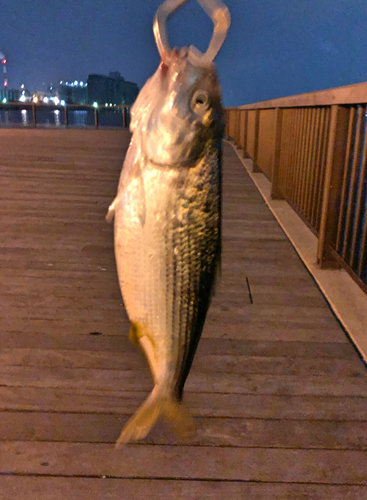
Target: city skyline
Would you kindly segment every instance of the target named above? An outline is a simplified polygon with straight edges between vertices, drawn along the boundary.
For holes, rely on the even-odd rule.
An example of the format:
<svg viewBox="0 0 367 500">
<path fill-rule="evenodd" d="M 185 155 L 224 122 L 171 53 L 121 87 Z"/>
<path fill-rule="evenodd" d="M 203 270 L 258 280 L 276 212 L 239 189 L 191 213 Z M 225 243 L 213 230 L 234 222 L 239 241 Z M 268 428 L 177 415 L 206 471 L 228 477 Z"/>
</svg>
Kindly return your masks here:
<svg viewBox="0 0 367 500">
<path fill-rule="evenodd" d="M 363 64 L 366 55 L 367 35 L 364 24 L 367 13 L 367 2 L 360 0 L 323 0 L 292 3 L 288 0 L 260 0 L 256 2 L 233 0 L 224 0 L 232 15 L 232 24 L 226 41 L 216 60 L 223 91 L 224 105 L 236 105 L 367 81 L 367 73 Z M 2 29 L 0 35 L 0 49 L 7 58 L 9 87 L 18 88 L 24 83 L 30 90 L 40 90 L 61 80 L 84 81 L 87 75 L 93 73 L 108 75 L 110 71 L 119 71 L 126 80 L 137 83 L 140 89 L 159 64 L 159 58 L 152 32 L 152 21 L 160 0 L 112 0 L 102 3 L 98 0 L 82 0 L 78 3 L 70 0 L 51 0 L 46 4 L 29 5 L 19 0 L 2 0 Z M 172 46 L 195 45 L 203 51 L 212 34 L 212 23 L 195 1 L 192 0 L 169 19 L 168 30 Z"/>
</svg>

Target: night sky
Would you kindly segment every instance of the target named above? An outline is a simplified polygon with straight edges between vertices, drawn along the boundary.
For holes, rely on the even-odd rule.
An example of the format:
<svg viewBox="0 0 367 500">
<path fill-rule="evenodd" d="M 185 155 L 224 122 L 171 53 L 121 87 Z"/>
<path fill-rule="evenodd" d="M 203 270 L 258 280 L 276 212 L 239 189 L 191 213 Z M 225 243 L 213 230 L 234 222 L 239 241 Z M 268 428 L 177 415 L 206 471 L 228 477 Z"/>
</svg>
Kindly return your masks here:
<svg viewBox="0 0 367 500">
<path fill-rule="evenodd" d="M 226 41 L 216 60 L 223 91 L 224 105 L 237 105 L 360 82 L 367 80 L 367 0 L 224 0 L 232 15 L 232 24 Z M 152 32 L 152 21 L 160 0 L 16 0 L 0 0 L 0 49 L 7 57 L 9 87 L 18 88 L 23 82 L 31 91 L 44 89 L 46 85 L 63 80 L 86 80 L 89 73 L 108 74 L 110 70 L 119 71 L 128 80 L 137 82 L 140 87 L 156 69 L 159 59 Z M 206 49 L 212 33 L 212 23 L 195 0 L 191 1 L 172 16 L 168 24 L 171 46 L 195 45 L 202 50 Z"/>
</svg>

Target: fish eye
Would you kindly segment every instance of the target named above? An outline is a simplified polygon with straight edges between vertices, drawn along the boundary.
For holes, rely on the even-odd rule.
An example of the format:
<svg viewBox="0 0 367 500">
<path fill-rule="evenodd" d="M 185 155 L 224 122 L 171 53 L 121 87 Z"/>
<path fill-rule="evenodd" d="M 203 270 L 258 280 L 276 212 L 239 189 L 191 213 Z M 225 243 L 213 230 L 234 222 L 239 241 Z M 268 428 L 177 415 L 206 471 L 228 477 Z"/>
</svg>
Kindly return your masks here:
<svg viewBox="0 0 367 500">
<path fill-rule="evenodd" d="M 203 110 L 205 111 L 209 106 L 209 96 L 207 92 L 202 90 L 197 90 L 192 97 L 191 106 L 194 112 L 199 112 Z"/>
</svg>

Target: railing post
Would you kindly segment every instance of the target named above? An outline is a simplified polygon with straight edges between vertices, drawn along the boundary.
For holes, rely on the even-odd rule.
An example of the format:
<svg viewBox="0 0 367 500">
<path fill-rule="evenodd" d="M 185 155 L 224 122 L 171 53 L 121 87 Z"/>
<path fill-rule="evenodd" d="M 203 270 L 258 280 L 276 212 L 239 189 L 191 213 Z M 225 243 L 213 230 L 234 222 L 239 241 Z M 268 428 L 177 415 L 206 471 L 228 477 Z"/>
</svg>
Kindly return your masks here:
<svg viewBox="0 0 367 500">
<path fill-rule="evenodd" d="M 32 118 L 33 124 L 36 128 L 36 110 L 34 102 L 32 105 Z"/>
<path fill-rule="evenodd" d="M 318 239 L 317 262 L 321 268 L 337 268 L 339 267 L 332 255 L 330 249 L 335 246 L 339 215 L 339 210 L 341 198 L 341 189 L 342 185 L 349 120 L 349 109 L 338 105 L 332 105 L 331 110 L 331 117 L 329 131 L 329 138 L 327 151 L 325 180 L 323 188 L 323 194 L 321 216 L 319 240 Z"/>
<path fill-rule="evenodd" d="M 232 109 L 228 110 L 227 121 L 228 119 L 227 129 L 228 127 L 227 139 L 230 140 L 231 138 L 231 131 L 232 113 Z"/>
<path fill-rule="evenodd" d="M 68 125 L 68 114 L 67 105 L 65 105 L 64 109 L 65 123 L 65 127 L 69 126 Z"/>
<path fill-rule="evenodd" d="M 98 128 L 98 109 L 96 106 L 94 109 L 94 116 L 95 124 L 95 128 Z"/>
<path fill-rule="evenodd" d="M 124 106 L 123 109 L 123 128 L 126 128 L 127 118 L 126 106 Z"/>
<path fill-rule="evenodd" d="M 239 138 L 240 146 L 243 151 L 243 155 L 245 152 L 245 135 L 246 115 L 246 110 L 241 110 L 240 113 L 240 140 Z"/>
<path fill-rule="evenodd" d="M 261 172 L 261 170 L 259 167 L 257 163 L 258 157 L 259 139 L 260 121 L 260 109 L 256 109 L 255 112 L 255 128 L 254 149 L 253 168 L 253 172 L 256 173 Z"/>
<path fill-rule="evenodd" d="M 244 113 L 245 113 L 244 126 L 244 136 L 243 140 L 244 144 L 243 151 L 244 155 L 247 154 L 247 144 L 248 126 L 248 110 L 245 110 Z"/>
<path fill-rule="evenodd" d="M 281 189 L 280 184 L 279 174 L 280 160 L 281 147 L 282 133 L 282 127 L 283 109 L 278 107 L 276 110 L 276 131 L 274 153 L 274 160 L 272 172 L 271 199 L 284 199 Z"/>
<path fill-rule="evenodd" d="M 236 126 L 235 133 L 235 143 L 237 147 L 240 147 L 240 127 L 241 115 L 241 111 L 237 109 L 236 112 L 236 117 L 235 128 Z"/>
<path fill-rule="evenodd" d="M 226 119 L 226 128 L 227 130 L 226 135 L 228 141 L 230 138 L 230 114 L 231 116 L 230 110 L 227 110 Z"/>
</svg>

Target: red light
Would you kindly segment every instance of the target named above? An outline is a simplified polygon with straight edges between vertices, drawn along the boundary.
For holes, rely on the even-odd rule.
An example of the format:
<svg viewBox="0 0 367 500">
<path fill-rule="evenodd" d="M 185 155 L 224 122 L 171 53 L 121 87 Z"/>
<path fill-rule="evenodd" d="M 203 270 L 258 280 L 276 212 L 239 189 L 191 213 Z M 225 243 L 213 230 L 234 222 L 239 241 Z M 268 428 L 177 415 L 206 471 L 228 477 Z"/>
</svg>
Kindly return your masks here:
<svg viewBox="0 0 367 500">
<path fill-rule="evenodd" d="M 2 62 L 4 64 L 6 64 L 7 60 L 6 62 L 6 59 L 3 59 Z"/>
<path fill-rule="evenodd" d="M 5 88 L 8 84 L 8 82 L 5 81 L 4 84 Z"/>
</svg>

